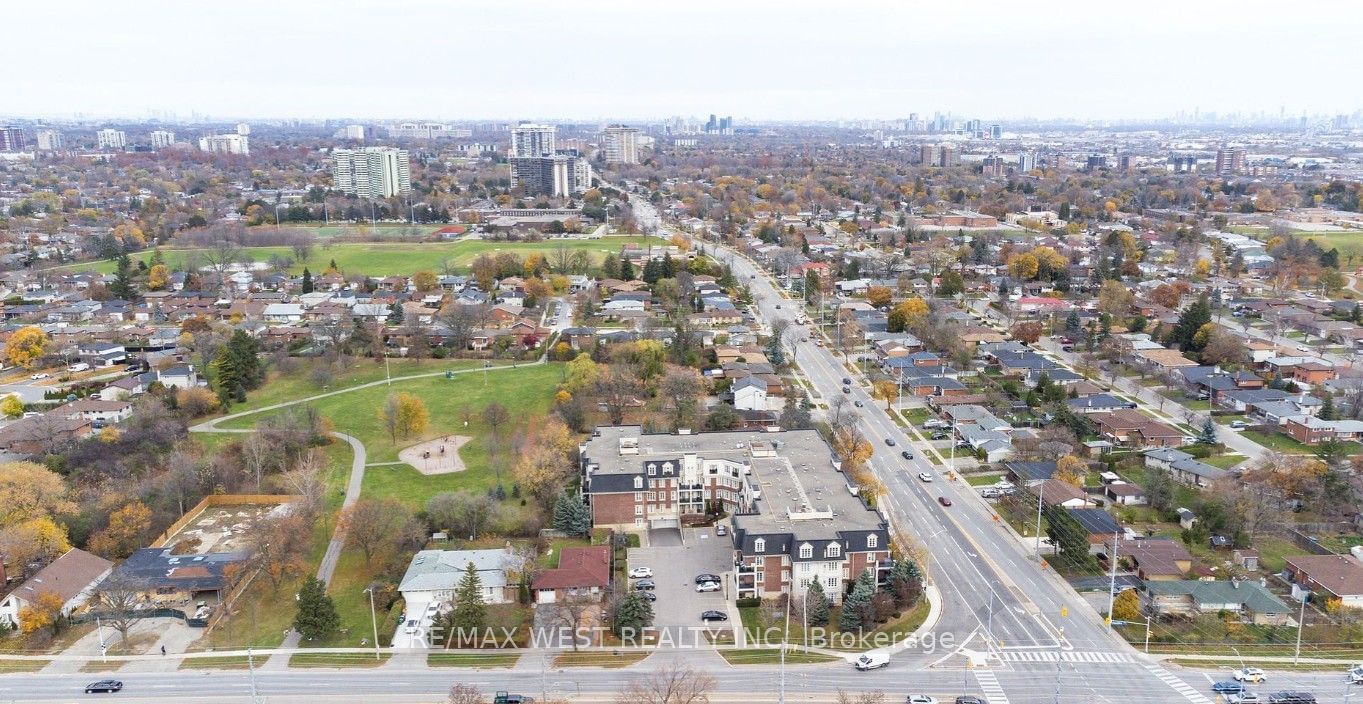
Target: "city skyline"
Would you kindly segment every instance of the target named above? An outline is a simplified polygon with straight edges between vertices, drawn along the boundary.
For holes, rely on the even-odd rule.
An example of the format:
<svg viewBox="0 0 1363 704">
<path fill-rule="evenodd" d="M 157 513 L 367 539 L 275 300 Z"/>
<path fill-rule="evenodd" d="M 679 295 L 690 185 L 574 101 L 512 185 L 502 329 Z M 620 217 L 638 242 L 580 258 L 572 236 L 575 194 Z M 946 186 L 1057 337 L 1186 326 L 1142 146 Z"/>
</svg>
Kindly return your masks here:
<svg viewBox="0 0 1363 704">
<path fill-rule="evenodd" d="M 855 3 L 841 7 L 836 18 L 812 3 L 731 7 L 706 2 L 680 7 L 628 7 L 606 1 L 558 5 L 524 2 L 477 9 L 477 25 L 551 31 L 574 40 L 573 56 L 584 77 L 543 68 L 558 65 L 556 41 L 506 53 L 504 32 L 469 33 L 452 42 L 404 42 L 402 62 L 438 70 L 396 71 L 392 62 L 370 62 L 363 53 L 328 52 L 322 64 L 317 49 L 369 41 L 369 28 L 418 19 L 426 27 L 469 22 L 470 8 L 423 2 L 400 16 L 377 2 L 354 3 L 339 11 L 311 1 L 269 6 L 254 0 L 202 8 L 196 26 L 214 26 L 211 35 L 190 30 L 167 2 L 142 2 L 137 23 L 113 35 L 81 19 L 96 6 L 81 2 L 54 8 L 14 7 L 15 26 L 58 25 L 75 50 L 51 53 L 46 32 L 17 33 L 2 51 L 12 62 L 43 55 L 44 72 L 18 72 L 7 91 L 6 113 L 18 117 L 144 117 L 154 113 L 297 119 L 348 116 L 375 121 L 425 115 L 433 118 L 611 120 L 720 113 L 751 121 L 886 119 L 945 111 L 994 119 L 1154 120 L 1192 112 L 1284 115 L 1353 113 L 1363 106 L 1337 83 L 1361 64 L 1350 51 L 1349 30 L 1363 15 L 1363 8 L 1307 2 L 1286 9 L 1270 3 L 1206 3 L 1180 8 L 1174 23 L 1162 11 L 1134 16 L 1119 9 L 1060 4 L 1050 13 L 1001 4 L 962 10 L 943 7 L 893 7 Z M 1282 36 L 1313 36 L 1311 72 L 1289 57 L 1251 63 L 1236 61 L 1235 46 L 1275 52 Z M 241 18 L 268 11 L 272 23 L 242 22 Z M 102 66 L 99 81 L 88 80 L 94 60 Z M 1154 80 L 1156 89 L 1137 92 L 1135 85 Z M 245 46 L 269 46 L 270 51 L 242 51 Z"/>
</svg>

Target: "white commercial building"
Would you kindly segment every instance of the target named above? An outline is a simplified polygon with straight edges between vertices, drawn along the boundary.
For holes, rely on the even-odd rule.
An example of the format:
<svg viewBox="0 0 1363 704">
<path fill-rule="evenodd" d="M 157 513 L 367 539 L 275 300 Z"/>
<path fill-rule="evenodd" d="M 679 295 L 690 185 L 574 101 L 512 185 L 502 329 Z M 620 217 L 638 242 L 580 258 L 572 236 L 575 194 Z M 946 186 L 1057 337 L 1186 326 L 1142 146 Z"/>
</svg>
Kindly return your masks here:
<svg viewBox="0 0 1363 704">
<path fill-rule="evenodd" d="M 592 186 L 593 170 L 588 160 L 566 154 L 537 157 L 513 157 L 509 159 L 511 188 L 524 188 L 525 194 L 563 197 L 584 192 Z"/>
<path fill-rule="evenodd" d="M 363 198 L 381 198 L 410 193 L 411 189 L 409 156 L 406 150 L 382 147 L 369 147 L 360 150 L 338 149 L 333 151 L 333 174 L 335 187 L 348 194 Z"/>
<path fill-rule="evenodd" d="M 639 160 L 638 154 L 639 136 L 639 129 L 622 125 L 610 125 L 604 129 L 603 145 L 606 163 L 613 163 L 637 164 Z"/>
<path fill-rule="evenodd" d="M 345 139 L 356 140 L 365 140 L 365 129 L 363 125 L 354 124 L 356 125 L 348 125 L 343 128 L 341 136 Z"/>
<path fill-rule="evenodd" d="M 539 125 L 523 123 L 511 129 L 511 148 L 510 157 L 542 157 L 553 156 L 556 150 L 555 139 L 555 127 L 551 125 Z"/>
<path fill-rule="evenodd" d="M 110 129 L 102 129 L 96 132 L 97 146 L 101 149 L 116 149 L 120 150 L 126 148 L 126 133 L 120 130 Z"/>
<path fill-rule="evenodd" d="M 472 131 L 465 128 L 457 128 L 441 123 L 423 123 L 406 122 L 387 128 L 390 138 L 427 139 L 439 139 L 466 138 L 472 136 Z"/>
</svg>

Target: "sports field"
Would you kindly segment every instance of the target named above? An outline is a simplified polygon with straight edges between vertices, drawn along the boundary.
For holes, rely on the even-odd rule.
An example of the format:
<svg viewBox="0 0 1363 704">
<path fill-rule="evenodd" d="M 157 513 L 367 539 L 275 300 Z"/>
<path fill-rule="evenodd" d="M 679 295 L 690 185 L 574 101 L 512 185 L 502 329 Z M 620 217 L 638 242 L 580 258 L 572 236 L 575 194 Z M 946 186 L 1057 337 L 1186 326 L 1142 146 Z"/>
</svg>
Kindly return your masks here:
<svg viewBox="0 0 1363 704">
<path fill-rule="evenodd" d="M 475 240 L 421 243 L 343 243 L 329 244 L 324 240 L 315 247 L 307 262 L 294 261 L 289 271 L 298 274 L 306 266 L 316 273 L 323 272 L 334 259 L 338 268 L 347 275 L 360 274 L 374 276 L 409 275 L 418 270 L 427 269 L 439 272 L 445 264 L 465 270 L 478 255 L 486 253 L 513 252 L 522 258 L 536 251 L 546 256 L 561 247 L 576 250 L 585 250 L 591 255 L 593 264 L 598 265 L 607 252 L 616 252 L 624 244 L 659 244 L 662 240 L 646 236 L 612 236 L 589 240 L 558 240 L 538 242 L 510 242 Z M 196 264 L 202 266 L 203 250 L 163 248 L 162 253 L 167 265 L 173 270 Z M 267 262 L 272 256 L 294 260 L 293 251 L 288 247 L 245 247 L 242 252 L 253 261 Z M 66 266 L 69 270 L 91 270 L 103 273 L 112 273 L 116 266 L 112 259 Z M 149 260 L 153 252 L 149 250 L 133 255 L 134 260 Z"/>
</svg>

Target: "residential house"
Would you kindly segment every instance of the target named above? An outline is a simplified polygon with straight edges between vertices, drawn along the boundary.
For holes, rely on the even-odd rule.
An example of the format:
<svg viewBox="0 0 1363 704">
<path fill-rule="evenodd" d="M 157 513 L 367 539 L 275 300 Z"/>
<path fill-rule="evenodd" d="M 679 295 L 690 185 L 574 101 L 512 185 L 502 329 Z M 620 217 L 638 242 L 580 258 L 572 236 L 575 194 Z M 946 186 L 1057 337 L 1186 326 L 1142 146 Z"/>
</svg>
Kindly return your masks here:
<svg viewBox="0 0 1363 704">
<path fill-rule="evenodd" d="M 1227 475 L 1227 471 L 1197 460 L 1193 455 L 1170 447 L 1164 447 L 1150 450 L 1144 453 L 1144 463 L 1146 467 L 1167 471 L 1178 481 L 1188 486 L 1204 487 Z"/>
<path fill-rule="evenodd" d="M 219 603 L 247 572 L 248 555 L 243 552 L 192 554 L 177 554 L 169 547 L 138 549 L 114 570 L 108 579 L 136 585 L 141 593 L 140 608 L 153 608 L 164 606 L 187 605 L 196 601 L 210 599 Z"/>
<path fill-rule="evenodd" d="M 1067 510 L 1068 514 L 1075 520 L 1086 534 L 1090 545 L 1090 551 L 1096 554 L 1104 552 L 1106 543 L 1111 540 L 1114 535 L 1122 531 L 1120 523 L 1112 515 L 1102 508 L 1072 508 Z"/>
<path fill-rule="evenodd" d="M 537 604 L 549 604 L 574 599 L 601 600 L 609 591 L 612 581 L 610 548 L 606 546 L 591 546 L 587 547 L 561 547 L 558 567 L 539 571 L 534 577 L 531 587 Z"/>
<path fill-rule="evenodd" d="M 1259 583 L 1235 580 L 1225 581 L 1185 580 L 1149 580 L 1144 583 L 1141 594 L 1146 609 L 1154 616 L 1190 616 L 1227 613 L 1235 615 L 1245 622 L 1268 626 L 1295 626 L 1294 610 Z"/>
<path fill-rule="evenodd" d="M 1122 481 L 1116 481 L 1105 484 L 1103 491 L 1104 495 L 1112 504 L 1128 506 L 1139 505 L 1144 505 L 1148 502 L 1144 491 L 1140 486 Z"/>
<path fill-rule="evenodd" d="M 460 581 L 466 573 L 468 565 L 472 564 L 481 584 L 481 598 L 485 604 L 504 604 L 516 601 L 518 588 L 508 576 L 516 572 L 515 560 L 510 548 L 500 549 L 452 550 L 421 550 L 413 557 L 399 584 L 399 589 L 410 612 L 432 602 L 444 603 L 452 601 Z"/>
<path fill-rule="evenodd" d="M 1118 411 L 1093 413 L 1088 416 L 1096 425 L 1099 433 L 1106 439 L 1117 444 L 1140 448 L 1147 447 L 1169 447 L 1183 444 L 1183 433 L 1176 428 L 1152 419 L 1132 408 Z"/>
<path fill-rule="evenodd" d="M 1149 538 L 1127 539 L 1117 539 L 1115 553 L 1120 564 L 1124 563 L 1134 570 L 1140 579 L 1148 581 L 1158 581 L 1181 580 L 1189 574 L 1193 566 L 1193 555 L 1178 541 L 1165 538 Z M 1105 547 L 1112 548 L 1113 540 L 1109 537 Z"/>
<path fill-rule="evenodd" d="M 113 562 L 79 549 L 72 548 L 50 563 L 0 600 L 0 622 L 16 629 L 23 628 L 20 612 L 42 593 L 54 593 L 62 602 L 61 614 L 66 615 L 88 602 L 97 586 L 113 570 Z"/>
<path fill-rule="evenodd" d="M 1091 507 L 1093 504 L 1089 496 L 1081 489 L 1067 482 L 1053 478 L 1027 485 L 1027 491 L 1037 497 L 1047 507 L 1059 506 L 1065 508 L 1080 508 Z"/>
</svg>

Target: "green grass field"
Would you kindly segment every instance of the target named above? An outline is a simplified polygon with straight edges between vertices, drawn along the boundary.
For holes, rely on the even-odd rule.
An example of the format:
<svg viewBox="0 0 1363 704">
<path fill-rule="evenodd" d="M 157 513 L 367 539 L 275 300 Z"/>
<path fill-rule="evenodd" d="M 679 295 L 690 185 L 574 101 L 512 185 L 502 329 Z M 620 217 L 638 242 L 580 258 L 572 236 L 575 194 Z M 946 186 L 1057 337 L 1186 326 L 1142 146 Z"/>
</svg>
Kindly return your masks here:
<svg viewBox="0 0 1363 704">
<path fill-rule="evenodd" d="M 591 255 L 593 265 L 599 264 L 607 252 L 616 252 L 624 244 L 660 243 L 657 238 L 642 236 L 614 236 L 595 240 L 569 240 L 545 242 L 500 242 L 476 240 L 421 243 L 325 243 L 315 248 L 307 262 L 294 262 L 289 271 L 297 275 L 306 267 L 320 275 L 333 259 L 341 271 L 348 275 L 360 274 L 372 276 L 407 275 L 423 269 L 440 272 L 443 262 L 462 269 L 467 268 L 478 255 L 512 252 L 521 257 L 537 252 L 547 256 L 561 246 L 574 250 L 585 250 Z M 162 248 L 165 263 L 173 270 L 203 265 L 202 250 Z M 273 256 L 294 260 L 293 251 L 288 247 L 246 247 L 242 251 L 253 261 L 266 262 Z M 112 273 L 116 267 L 113 259 L 69 265 L 63 268 L 74 270 L 92 270 L 101 273 Z M 151 259 L 151 249 L 131 255 L 134 261 Z"/>
<path fill-rule="evenodd" d="M 228 410 L 232 414 L 261 408 L 295 399 L 304 398 L 326 392 L 380 380 L 388 376 L 397 377 L 448 370 L 468 369 L 481 366 L 483 362 L 475 360 L 455 360 L 392 358 L 387 360 L 387 365 L 369 358 L 356 358 L 353 365 L 342 373 L 335 374 L 324 389 L 313 382 L 309 373 L 314 360 L 299 359 L 299 369 L 291 374 L 273 374 L 258 388 L 250 392 L 246 402 L 234 405 Z M 255 419 L 249 425 L 254 425 Z"/>
<path fill-rule="evenodd" d="M 512 459 L 503 448 L 494 464 L 491 454 L 491 430 L 482 422 L 481 411 L 495 400 L 508 409 L 512 421 L 499 431 L 504 442 L 529 419 L 542 417 L 549 409 L 554 391 L 561 378 L 562 365 L 548 364 L 505 370 L 459 375 L 447 380 L 442 376 L 394 382 L 390 391 L 413 393 L 424 400 L 430 413 L 430 426 L 422 436 L 393 441 L 383 429 L 377 413 L 390 390 L 388 384 L 321 399 L 312 403 L 321 415 L 331 420 L 338 431 L 353 435 L 365 443 L 370 464 L 398 461 L 398 451 L 406 446 L 452 434 L 471 435 L 474 439 L 459 449 L 467 470 L 451 474 L 427 476 L 406 465 L 370 467 L 366 472 L 363 487 L 364 496 L 389 496 L 418 507 L 432 494 L 457 489 L 484 490 L 495 485 L 499 476 L 509 486 Z M 220 424 L 225 428 L 249 428 L 276 411 L 242 418 Z M 469 413 L 469 428 L 463 426 L 464 412 Z"/>
</svg>

